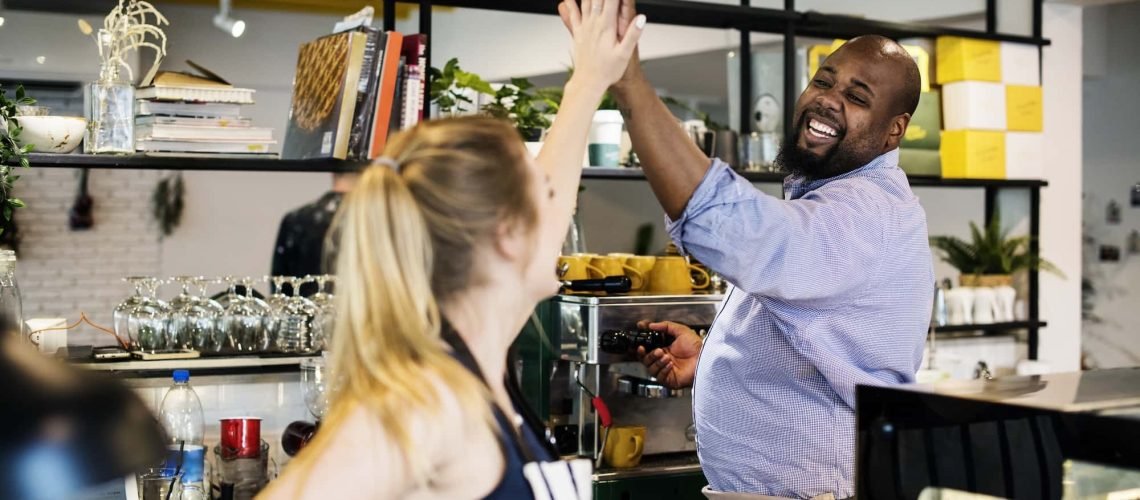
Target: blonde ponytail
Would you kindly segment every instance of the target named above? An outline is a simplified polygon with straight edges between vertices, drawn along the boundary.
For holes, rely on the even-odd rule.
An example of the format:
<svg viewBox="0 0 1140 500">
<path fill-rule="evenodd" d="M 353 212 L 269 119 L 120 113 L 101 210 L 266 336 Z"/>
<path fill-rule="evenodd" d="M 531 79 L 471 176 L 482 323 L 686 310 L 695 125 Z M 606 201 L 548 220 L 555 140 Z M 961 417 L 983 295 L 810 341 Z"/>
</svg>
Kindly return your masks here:
<svg viewBox="0 0 1140 500">
<path fill-rule="evenodd" d="M 440 303 L 481 279 L 472 264 L 477 247 L 490 243 L 496 226 L 506 219 L 534 226 L 537 209 L 527 190 L 529 172 L 523 147 L 513 128 L 501 121 L 484 118 L 466 118 L 427 122 L 393 138 L 384 154 L 399 165 L 399 170 L 378 163 L 368 168 L 343 203 L 333 227 L 332 239 L 336 239 L 337 308 L 330 371 L 338 387 L 332 396 L 330 410 L 322 426 L 333 427 L 360 406 L 378 418 L 380 426 L 402 452 L 408 467 L 417 480 L 427 483 L 431 476 L 431 461 L 412 442 L 408 413 L 439 413 L 443 396 L 456 399 L 466 419 L 482 419 L 491 429 L 498 429 L 490 411 L 490 395 L 482 381 L 451 357 L 440 337 L 441 322 Z M 303 464 L 328 444 L 320 435 L 298 458 Z"/>
</svg>

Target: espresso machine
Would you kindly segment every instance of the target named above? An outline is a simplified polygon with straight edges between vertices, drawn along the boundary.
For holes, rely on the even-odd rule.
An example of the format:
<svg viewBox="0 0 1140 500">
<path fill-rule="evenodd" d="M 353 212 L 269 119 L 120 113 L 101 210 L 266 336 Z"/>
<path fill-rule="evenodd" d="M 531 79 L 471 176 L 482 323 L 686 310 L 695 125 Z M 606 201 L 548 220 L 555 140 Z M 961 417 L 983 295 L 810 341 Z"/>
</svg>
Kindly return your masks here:
<svg viewBox="0 0 1140 500">
<path fill-rule="evenodd" d="M 691 326 L 700 333 L 711 326 L 723 294 L 663 295 L 565 295 L 556 296 L 547 303 L 547 334 L 557 355 L 550 374 L 546 401 L 561 454 L 599 459 L 604 441 L 603 418 L 592 402 L 595 396 L 601 399 L 609 411 L 614 426 L 641 425 L 647 427 L 642 453 L 645 457 L 696 451 L 690 391 L 669 389 L 652 378 L 633 352 L 637 346 L 672 341 L 666 335 L 638 330 L 637 323 L 642 320 L 673 321 Z"/>
</svg>

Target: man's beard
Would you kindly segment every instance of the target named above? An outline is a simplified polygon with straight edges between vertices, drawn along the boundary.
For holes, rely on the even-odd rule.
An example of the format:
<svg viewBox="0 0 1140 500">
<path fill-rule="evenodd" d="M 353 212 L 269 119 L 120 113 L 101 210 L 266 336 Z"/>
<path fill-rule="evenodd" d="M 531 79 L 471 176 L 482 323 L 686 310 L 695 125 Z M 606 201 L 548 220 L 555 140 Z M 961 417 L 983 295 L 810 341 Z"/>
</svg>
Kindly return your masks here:
<svg viewBox="0 0 1140 500">
<path fill-rule="evenodd" d="M 791 138 L 786 136 L 782 142 L 776 158 L 775 163 L 788 173 L 811 180 L 826 179 L 846 173 L 868 163 L 850 150 L 853 143 L 842 139 L 825 154 L 820 156 L 798 145 L 798 139 L 806 125 L 805 120 L 802 114 Z"/>
</svg>

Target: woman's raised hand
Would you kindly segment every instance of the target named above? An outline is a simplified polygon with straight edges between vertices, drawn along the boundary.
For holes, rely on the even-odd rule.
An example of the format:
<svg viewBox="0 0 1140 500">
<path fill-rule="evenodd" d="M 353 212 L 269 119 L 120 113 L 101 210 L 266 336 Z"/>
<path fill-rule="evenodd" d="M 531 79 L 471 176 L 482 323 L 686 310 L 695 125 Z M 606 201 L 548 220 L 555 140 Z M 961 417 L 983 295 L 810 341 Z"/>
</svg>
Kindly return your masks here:
<svg viewBox="0 0 1140 500">
<path fill-rule="evenodd" d="M 574 69 L 572 79 L 587 85 L 607 88 L 622 77 L 636 48 L 645 27 L 646 19 L 644 15 L 637 15 L 619 30 L 618 26 L 622 0 L 581 0 L 580 7 L 576 0 L 563 0 L 559 7 L 560 16 L 572 35 L 574 42 Z M 619 40 L 619 32 L 623 35 Z"/>
</svg>

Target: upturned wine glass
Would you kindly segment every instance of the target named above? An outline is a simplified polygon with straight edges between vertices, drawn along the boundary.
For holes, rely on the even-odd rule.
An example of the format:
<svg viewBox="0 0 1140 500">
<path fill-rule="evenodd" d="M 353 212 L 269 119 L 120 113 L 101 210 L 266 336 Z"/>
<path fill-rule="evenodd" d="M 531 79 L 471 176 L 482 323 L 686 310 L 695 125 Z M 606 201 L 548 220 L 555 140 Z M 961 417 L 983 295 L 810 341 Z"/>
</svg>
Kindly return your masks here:
<svg viewBox="0 0 1140 500">
<path fill-rule="evenodd" d="M 192 335 L 195 348 L 203 352 L 219 352 L 225 346 L 225 336 L 222 331 L 221 324 L 224 308 L 215 300 L 208 296 L 208 286 L 219 281 L 200 276 L 194 278 L 193 283 L 199 288 L 194 309 L 196 320 Z"/>
<path fill-rule="evenodd" d="M 277 346 L 280 351 L 290 353 L 302 353 L 313 352 L 313 322 L 318 314 L 318 308 L 312 301 L 300 295 L 301 286 L 309 280 L 294 277 L 289 279 L 294 294 L 287 299 L 278 316 L 279 320 L 277 336 Z"/>
<path fill-rule="evenodd" d="M 313 350 L 326 350 L 331 344 L 335 318 L 335 308 L 334 304 L 335 296 L 327 291 L 327 285 L 335 282 L 335 277 L 328 275 L 321 275 L 314 278 L 318 286 L 318 291 L 309 298 L 318 307 L 318 314 L 313 326 L 314 331 Z"/>
<path fill-rule="evenodd" d="M 230 288 L 235 297 L 227 301 L 222 317 L 222 326 L 227 342 L 227 346 L 238 352 L 253 352 L 258 350 L 265 335 L 264 315 L 268 306 L 261 306 L 252 300 L 251 284 L 252 280 L 248 278 L 238 280 L 230 278 Z M 236 294 L 236 288 L 239 283 L 246 288 L 246 295 L 242 296 Z"/>
<path fill-rule="evenodd" d="M 129 337 L 136 340 L 140 349 L 150 351 L 166 349 L 170 344 L 168 335 L 170 310 L 168 304 L 157 298 L 157 289 L 164 281 L 160 279 L 148 277 L 141 280 L 142 286 L 146 293 L 141 302 L 129 311 L 127 319 Z"/>
<path fill-rule="evenodd" d="M 177 276 L 171 280 L 181 285 L 180 293 L 168 302 L 170 313 L 168 347 L 174 349 L 186 349 L 194 347 L 194 328 L 198 326 L 198 315 L 192 308 L 199 299 L 191 293 L 191 287 L 194 283 L 195 278 L 190 276 Z"/>
<path fill-rule="evenodd" d="M 145 300 L 144 289 L 144 282 L 147 278 L 135 276 L 122 279 L 134 288 L 134 294 L 116 306 L 113 311 L 113 326 L 115 333 L 118 337 L 128 339 L 132 350 L 136 350 L 139 348 L 138 339 L 131 335 L 128 325 L 128 319 L 131 311 Z"/>
</svg>

